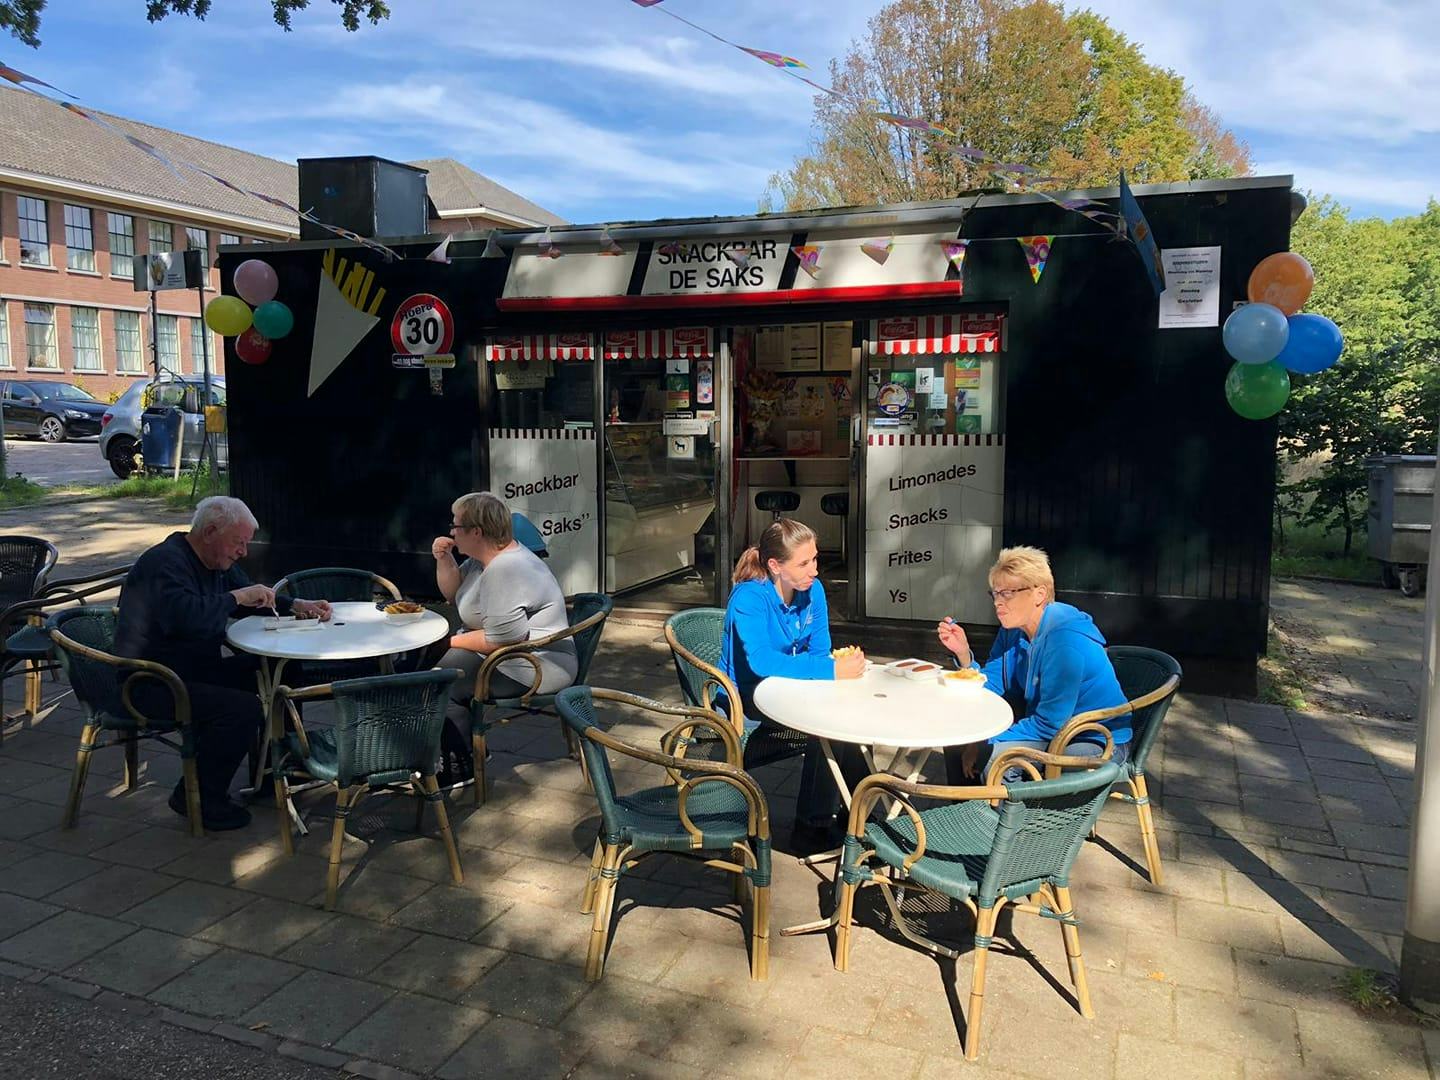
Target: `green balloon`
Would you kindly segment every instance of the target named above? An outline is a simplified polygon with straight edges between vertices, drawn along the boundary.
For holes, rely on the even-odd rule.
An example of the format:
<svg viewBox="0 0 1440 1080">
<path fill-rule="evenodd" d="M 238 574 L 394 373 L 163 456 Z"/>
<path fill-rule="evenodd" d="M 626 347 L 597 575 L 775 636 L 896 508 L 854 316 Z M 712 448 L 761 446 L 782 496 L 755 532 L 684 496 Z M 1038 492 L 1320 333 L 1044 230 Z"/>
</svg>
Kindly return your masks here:
<svg viewBox="0 0 1440 1080">
<path fill-rule="evenodd" d="M 1258 420 L 1273 416 L 1284 407 L 1290 392 L 1289 372 L 1273 361 L 1265 364 L 1251 364 L 1237 363 L 1232 366 L 1225 382 L 1225 394 L 1232 409 L 1243 418 Z"/>
</svg>

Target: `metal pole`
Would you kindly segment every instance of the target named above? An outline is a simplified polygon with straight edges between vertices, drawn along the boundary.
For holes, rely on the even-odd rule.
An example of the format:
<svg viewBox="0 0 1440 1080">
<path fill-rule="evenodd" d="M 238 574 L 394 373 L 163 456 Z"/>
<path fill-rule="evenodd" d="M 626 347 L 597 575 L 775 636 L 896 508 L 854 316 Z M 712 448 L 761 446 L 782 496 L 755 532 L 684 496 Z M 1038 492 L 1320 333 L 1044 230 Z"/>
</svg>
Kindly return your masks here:
<svg viewBox="0 0 1440 1080">
<path fill-rule="evenodd" d="M 157 292 L 152 287 L 149 291 L 150 305 L 150 322 L 151 332 L 152 362 L 156 381 L 160 379 L 160 364 L 158 354 L 157 300 Z"/>
<path fill-rule="evenodd" d="M 1415 785 L 1406 916 L 1400 966 L 1400 994 L 1404 1001 L 1425 1011 L 1440 1014 L 1440 594 L 1432 583 L 1427 592 L 1426 626 L 1414 781 Z M 1440 568 L 1440 491 L 1434 499 L 1429 555 L 1429 568 Z"/>
</svg>

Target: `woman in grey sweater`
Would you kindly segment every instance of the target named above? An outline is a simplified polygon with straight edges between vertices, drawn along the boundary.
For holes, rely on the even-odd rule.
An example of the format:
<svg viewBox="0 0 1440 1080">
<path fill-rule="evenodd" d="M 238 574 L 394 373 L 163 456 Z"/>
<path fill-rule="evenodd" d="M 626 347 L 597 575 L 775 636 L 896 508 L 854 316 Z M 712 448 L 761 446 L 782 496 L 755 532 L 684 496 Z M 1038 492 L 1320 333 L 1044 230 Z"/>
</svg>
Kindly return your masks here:
<svg viewBox="0 0 1440 1080">
<path fill-rule="evenodd" d="M 545 563 L 514 539 L 511 513 L 499 498 L 488 492 L 468 493 L 453 502 L 450 535 L 436 538 L 432 545 L 438 588 L 457 609 L 462 626 L 450 639 L 450 649 L 436 666 L 462 669 L 466 676 L 455 683 L 447 716 L 447 742 L 468 748 L 470 741 L 469 703 L 475 689 L 476 674 L 487 655 L 504 645 L 546 637 L 569 627 L 563 591 Z M 539 692 L 550 694 L 570 685 L 577 675 L 578 661 L 573 640 L 565 639 L 533 653 L 541 668 Z M 499 664 L 488 687 L 493 698 L 517 697 L 531 688 L 536 669 L 527 661 L 519 658 Z M 472 779 L 467 775 L 449 778 L 452 785 Z M 468 767 L 469 753 L 455 755 Z"/>
</svg>

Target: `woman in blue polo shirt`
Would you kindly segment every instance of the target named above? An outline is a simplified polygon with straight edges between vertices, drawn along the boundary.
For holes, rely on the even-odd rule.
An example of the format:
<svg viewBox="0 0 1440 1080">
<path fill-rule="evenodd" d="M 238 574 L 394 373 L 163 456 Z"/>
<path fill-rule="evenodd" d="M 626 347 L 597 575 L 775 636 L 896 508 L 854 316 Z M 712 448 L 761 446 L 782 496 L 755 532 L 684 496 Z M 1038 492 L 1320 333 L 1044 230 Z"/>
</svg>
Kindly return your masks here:
<svg viewBox="0 0 1440 1080">
<path fill-rule="evenodd" d="M 779 519 L 765 529 L 758 543 L 741 554 L 732 577 L 734 585 L 726 610 L 720 667 L 740 691 L 748 729 L 770 721 L 754 707 L 753 691 L 761 680 L 771 676 L 823 680 L 859 677 L 864 672 L 865 658 L 860 651 L 832 660 L 827 601 L 818 574 L 818 553 L 815 533 L 810 527 L 791 519 Z M 801 847 L 823 846 L 834 828 L 839 795 L 816 741 L 808 743 L 797 806 L 796 841 Z M 853 767 L 850 757 L 859 758 L 854 747 L 845 744 L 846 765 Z"/>
</svg>

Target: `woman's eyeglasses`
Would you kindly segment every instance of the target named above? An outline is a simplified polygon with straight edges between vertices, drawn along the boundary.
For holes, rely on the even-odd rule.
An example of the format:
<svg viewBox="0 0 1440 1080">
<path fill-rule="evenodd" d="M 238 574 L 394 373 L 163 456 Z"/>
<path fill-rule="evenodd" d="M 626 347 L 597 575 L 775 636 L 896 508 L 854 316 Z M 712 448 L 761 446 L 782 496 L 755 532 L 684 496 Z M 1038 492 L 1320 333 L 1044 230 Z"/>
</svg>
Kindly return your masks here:
<svg viewBox="0 0 1440 1080">
<path fill-rule="evenodd" d="M 987 589 L 987 593 L 993 602 L 1000 602 L 1007 603 L 1017 595 L 1027 590 L 1031 587 L 1020 587 L 999 590 Z"/>
</svg>

